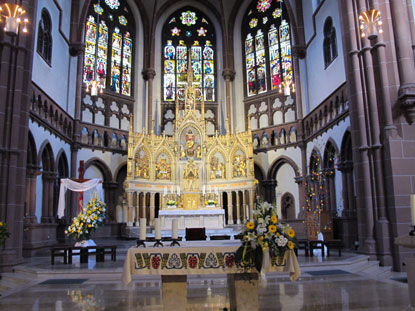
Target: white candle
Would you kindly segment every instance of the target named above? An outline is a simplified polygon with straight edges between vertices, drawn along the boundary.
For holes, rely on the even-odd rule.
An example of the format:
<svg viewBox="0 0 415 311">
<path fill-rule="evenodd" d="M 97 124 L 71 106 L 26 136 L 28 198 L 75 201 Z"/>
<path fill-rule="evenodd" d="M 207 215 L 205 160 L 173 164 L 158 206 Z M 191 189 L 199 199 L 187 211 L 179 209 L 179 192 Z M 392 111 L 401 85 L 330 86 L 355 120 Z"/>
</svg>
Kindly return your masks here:
<svg viewBox="0 0 415 311">
<path fill-rule="evenodd" d="M 167 193 L 167 189 L 168 188 L 164 187 L 164 194 L 166 197 Z"/>
<path fill-rule="evenodd" d="M 171 190 L 171 194 L 173 194 L 174 193 L 173 186 L 169 189 Z"/>
<path fill-rule="evenodd" d="M 212 192 L 211 191 L 211 186 L 209 184 L 208 189 L 208 193 Z"/>
<path fill-rule="evenodd" d="M 180 195 L 180 186 L 177 186 L 177 193 L 179 197 Z"/>
<path fill-rule="evenodd" d="M 156 218 L 154 222 L 155 224 L 155 239 L 157 240 L 161 240 L 161 227 L 160 218 Z"/>
<path fill-rule="evenodd" d="M 411 195 L 411 210 L 412 222 L 412 226 L 415 226 L 415 194 L 413 195 Z"/>
<path fill-rule="evenodd" d="M 172 239 L 178 239 L 178 219 L 173 219 L 172 222 Z"/>
<path fill-rule="evenodd" d="M 205 195 L 206 191 L 206 189 L 205 185 L 203 185 L 202 190 L 203 195 Z"/>
<path fill-rule="evenodd" d="M 140 240 L 146 240 L 146 218 L 140 218 Z"/>
<path fill-rule="evenodd" d="M 218 189 L 219 188 L 215 187 L 215 194 L 218 195 Z"/>
</svg>

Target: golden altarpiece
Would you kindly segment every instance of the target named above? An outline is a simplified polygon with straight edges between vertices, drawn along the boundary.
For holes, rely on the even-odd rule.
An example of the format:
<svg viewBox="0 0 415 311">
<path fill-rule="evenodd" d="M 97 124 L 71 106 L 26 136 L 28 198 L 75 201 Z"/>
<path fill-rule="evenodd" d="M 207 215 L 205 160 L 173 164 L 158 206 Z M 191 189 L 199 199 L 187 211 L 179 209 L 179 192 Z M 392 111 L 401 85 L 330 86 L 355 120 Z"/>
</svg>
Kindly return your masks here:
<svg viewBox="0 0 415 311">
<path fill-rule="evenodd" d="M 127 176 L 125 183 L 129 209 L 128 216 L 128 226 L 132 226 L 141 217 L 148 218 L 148 223 L 153 224 L 155 212 L 155 194 L 159 196 L 158 202 L 159 216 L 162 222 L 162 227 L 168 228 L 173 218 L 179 218 L 179 228 L 189 227 L 224 228 L 224 204 L 223 196 L 226 195 L 226 204 L 228 223 L 239 223 L 241 219 L 248 219 L 253 207 L 254 185 L 254 168 L 251 130 L 248 126 L 248 131 L 230 134 L 228 121 L 225 135 L 207 135 L 207 124 L 204 113 L 205 109 L 203 100 L 199 105 L 201 110 L 197 110 L 196 91 L 192 82 L 193 74 L 189 73 L 184 103 L 176 100 L 176 118 L 174 124 L 173 136 L 157 135 L 153 132 L 133 132 L 131 117 L 130 124 L 128 151 Z M 143 198 L 142 210 L 134 205 L 134 198 Z M 150 199 L 146 201 L 147 193 Z"/>
</svg>

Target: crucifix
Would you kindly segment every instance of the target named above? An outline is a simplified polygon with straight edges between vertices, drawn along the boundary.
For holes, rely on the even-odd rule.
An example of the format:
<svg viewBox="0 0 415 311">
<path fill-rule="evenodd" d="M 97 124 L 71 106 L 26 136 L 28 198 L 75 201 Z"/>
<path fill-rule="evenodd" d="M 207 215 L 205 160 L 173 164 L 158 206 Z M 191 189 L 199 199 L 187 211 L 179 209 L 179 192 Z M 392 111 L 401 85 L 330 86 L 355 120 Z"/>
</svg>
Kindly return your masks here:
<svg viewBox="0 0 415 311">
<path fill-rule="evenodd" d="M 90 180 L 91 179 L 85 179 L 84 176 L 85 171 L 84 166 L 84 161 L 82 160 L 81 159 L 80 164 L 78 170 L 78 179 L 71 179 L 71 180 L 79 183 L 83 183 Z M 83 192 L 79 192 L 78 195 L 78 215 L 83 209 Z"/>
</svg>

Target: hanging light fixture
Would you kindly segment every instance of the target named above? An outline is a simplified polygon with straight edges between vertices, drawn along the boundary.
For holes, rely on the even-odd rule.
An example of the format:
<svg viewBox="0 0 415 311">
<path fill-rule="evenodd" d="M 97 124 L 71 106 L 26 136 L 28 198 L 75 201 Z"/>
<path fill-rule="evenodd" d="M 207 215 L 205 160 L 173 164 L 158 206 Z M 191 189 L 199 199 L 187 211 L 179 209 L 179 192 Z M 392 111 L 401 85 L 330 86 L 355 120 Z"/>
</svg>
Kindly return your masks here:
<svg viewBox="0 0 415 311">
<path fill-rule="evenodd" d="M 97 67 L 98 49 L 98 45 L 100 33 L 99 15 L 100 15 L 97 11 L 97 24 L 96 22 L 97 28 L 97 32 L 98 36 L 97 43 L 95 46 L 95 57 L 93 67 L 93 77 L 91 81 L 86 82 L 86 92 L 90 92 L 91 96 L 97 96 L 99 92 L 101 95 L 103 92 L 103 85 L 102 85 L 100 80 L 97 76 Z M 98 0 L 98 7 L 100 7 L 100 0 Z"/>
<path fill-rule="evenodd" d="M 14 4 L 5 3 L 0 5 L 0 21 L 2 16 L 5 20 L 4 30 L 8 35 L 13 36 L 17 36 L 19 29 L 19 24 L 23 23 L 23 28 L 22 30 L 25 34 L 27 31 L 27 26 L 28 22 L 29 22 L 27 18 L 22 19 L 22 17 L 26 12 L 20 5 Z"/>
<path fill-rule="evenodd" d="M 383 32 L 381 27 L 382 25 L 381 14 L 379 10 L 373 9 L 372 10 L 368 10 L 363 12 L 359 17 L 360 25 L 361 37 L 363 38 L 367 37 L 370 40 L 376 39 L 378 35 L 382 33 Z"/>
<path fill-rule="evenodd" d="M 279 88 L 279 93 L 283 93 L 285 97 L 286 96 L 290 96 L 292 91 L 294 94 L 295 90 L 295 85 L 290 77 L 286 77 L 286 79 L 280 83 Z"/>
</svg>

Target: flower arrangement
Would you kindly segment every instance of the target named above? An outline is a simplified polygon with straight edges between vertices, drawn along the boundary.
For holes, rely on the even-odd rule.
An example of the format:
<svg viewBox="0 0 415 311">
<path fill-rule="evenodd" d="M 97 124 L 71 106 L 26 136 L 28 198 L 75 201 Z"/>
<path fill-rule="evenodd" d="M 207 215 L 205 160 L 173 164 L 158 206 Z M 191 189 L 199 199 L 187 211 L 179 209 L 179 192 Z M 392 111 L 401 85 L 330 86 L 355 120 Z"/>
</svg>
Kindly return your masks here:
<svg viewBox="0 0 415 311">
<path fill-rule="evenodd" d="M 278 221 L 275 207 L 265 201 L 258 204 L 253 212 L 254 216 L 254 220 L 248 221 L 245 225 L 241 240 L 242 244 L 238 249 L 235 256 L 235 260 L 238 265 L 242 267 L 249 268 L 255 266 L 259 273 L 261 272 L 263 260 L 268 251 L 271 258 L 283 257 L 286 251 L 296 248 L 296 239 L 294 230 L 288 224 L 284 224 Z"/>
<path fill-rule="evenodd" d="M 83 294 L 82 291 L 78 290 L 72 290 L 67 293 L 70 295 L 72 302 L 73 302 L 84 311 L 92 311 L 103 310 L 103 308 L 97 301 L 93 295 L 89 294 Z"/>
<path fill-rule="evenodd" d="M 215 207 L 217 203 L 217 201 L 212 199 L 208 200 L 206 200 L 205 203 L 206 206 L 209 207 Z"/>
<path fill-rule="evenodd" d="M 168 200 L 167 205 L 167 207 L 176 207 L 177 205 L 177 201 L 172 200 Z"/>
<path fill-rule="evenodd" d="M 65 232 L 68 236 L 74 238 L 78 241 L 87 240 L 89 239 L 91 234 L 98 229 L 102 225 L 105 218 L 105 210 L 106 212 L 105 204 L 97 198 L 97 194 L 96 193 L 94 197 L 88 203 L 84 212 L 81 212 L 78 216 L 73 218 L 73 222 L 72 223 Z"/>
<path fill-rule="evenodd" d="M 6 223 L 0 222 L 0 246 L 3 247 L 7 238 L 11 235 L 10 234 L 8 231 L 8 227 Z"/>
</svg>

